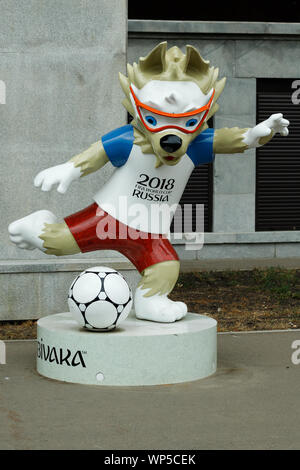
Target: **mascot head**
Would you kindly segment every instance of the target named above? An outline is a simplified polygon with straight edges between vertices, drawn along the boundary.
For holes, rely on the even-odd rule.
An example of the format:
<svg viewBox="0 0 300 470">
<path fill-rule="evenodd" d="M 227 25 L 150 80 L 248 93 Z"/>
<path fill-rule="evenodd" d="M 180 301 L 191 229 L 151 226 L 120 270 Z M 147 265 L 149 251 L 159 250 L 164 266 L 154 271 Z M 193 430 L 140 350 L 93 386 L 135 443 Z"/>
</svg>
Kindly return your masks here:
<svg viewBox="0 0 300 470">
<path fill-rule="evenodd" d="M 132 123 L 135 129 L 135 143 L 141 146 L 144 153 L 154 153 L 156 157 L 156 167 L 162 164 L 175 165 L 186 152 L 187 148 L 193 139 L 202 131 L 207 128 L 206 122 L 218 109 L 217 100 L 223 90 L 226 79 L 217 80 L 219 68 L 209 67 L 209 61 L 205 61 L 193 46 L 187 45 L 185 55 L 177 46 L 167 49 L 167 42 L 162 42 L 157 46 L 145 57 L 140 58 L 138 63 L 127 66 L 128 78 L 120 73 L 120 82 L 126 97 L 123 101 L 124 106 L 134 119 Z"/>
</svg>

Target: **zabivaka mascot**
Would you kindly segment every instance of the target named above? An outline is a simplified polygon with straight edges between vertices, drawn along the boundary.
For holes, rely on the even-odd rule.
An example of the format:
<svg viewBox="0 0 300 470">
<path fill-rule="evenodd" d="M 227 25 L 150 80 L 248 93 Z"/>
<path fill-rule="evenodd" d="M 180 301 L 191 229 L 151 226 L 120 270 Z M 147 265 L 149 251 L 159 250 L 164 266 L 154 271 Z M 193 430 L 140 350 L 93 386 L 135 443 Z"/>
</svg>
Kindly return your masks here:
<svg viewBox="0 0 300 470">
<path fill-rule="evenodd" d="M 162 42 L 146 56 L 127 68 L 128 76 L 120 75 L 120 82 L 125 95 L 123 104 L 133 118 L 132 122 L 105 135 L 84 152 L 72 158 L 66 163 L 41 171 L 33 183 L 43 191 L 50 191 L 56 184 L 58 192 L 65 193 L 72 182 L 102 168 L 106 164 L 115 166 L 115 170 L 111 177 L 95 195 L 93 203 L 88 207 L 65 218 L 63 222 L 59 222 L 54 214 L 47 210 L 41 210 L 9 224 L 10 240 L 20 248 L 32 250 L 38 249 L 49 255 L 70 255 L 104 249 L 117 250 L 128 258 L 142 275 L 135 293 L 134 304 L 137 318 L 160 322 L 172 322 L 182 319 L 187 313 L 186 304 L 167 298 L 177 281 L 180 265 L 178 256 L 167 236 L 172 217 L 154 217 L 155 209 L 171 208 L 178 204 L 191 173 L 196 166 L 212 162 L 216 153 L 225 154 L 241 153 L 250 148 L 258 147 L 266 143 L 277 133 L 288 135 L 288 122 L 279 112 L 252 128 L 224 128 L 215 130 L 208 128 L 207 121 L 218 109 L 217 101 L 225 86 L 225 77 L 218 81 L 218 69 L 210 66 L 193 46 L 187 45 L 185 54 L 177 47 L 167 48 L 167 42 Z M 143 217 L 132 217 L 133 207 L 138 204 L 144 208 Z"/>
</svg>

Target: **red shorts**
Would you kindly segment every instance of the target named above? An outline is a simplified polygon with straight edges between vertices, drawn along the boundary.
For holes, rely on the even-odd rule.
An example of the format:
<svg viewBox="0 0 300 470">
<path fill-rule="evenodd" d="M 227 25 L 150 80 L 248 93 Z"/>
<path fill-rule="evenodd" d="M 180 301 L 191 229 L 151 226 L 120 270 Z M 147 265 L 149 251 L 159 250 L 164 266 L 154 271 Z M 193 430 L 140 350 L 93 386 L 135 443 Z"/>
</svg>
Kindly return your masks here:
<svg viewBox="0 0 300 470">
<path fill-rule="evenodd" d="M 164 235 L 155 235 L 142 232 L 128 227 L 111 216 L 104 211 L 95 203 L 82 210 L 65 218 L 65 220 L 82 253 L 98 250 L 115 250 L 126 256 L 136 267 L 140 273 L 148 267 L 157 263 L 169 260 L 179 260 L 178 256 L 170 242 Z M 108 230 L 102 230 L 101 226 L 108 227 Z M 125 239 L 124 234 L 127 234 Z"/>
</svg>

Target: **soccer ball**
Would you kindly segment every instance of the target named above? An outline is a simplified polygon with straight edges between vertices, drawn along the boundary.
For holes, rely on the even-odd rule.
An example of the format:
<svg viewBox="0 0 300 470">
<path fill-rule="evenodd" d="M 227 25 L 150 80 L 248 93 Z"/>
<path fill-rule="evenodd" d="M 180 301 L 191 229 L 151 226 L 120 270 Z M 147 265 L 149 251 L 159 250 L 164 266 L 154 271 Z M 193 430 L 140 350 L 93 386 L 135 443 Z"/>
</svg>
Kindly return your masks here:
<svg viewBox="0 0 300 470">
<path fill-rule="evenodd" d="M 113 329 L 127 317 L 131 310 L 133 301 L 132 298 L 132 292 L 123 276 L 117 271 L 111 268 L 100 266 L 96 266 L 88 269 L 82 272 L 73 282 L 69 290 L 68 299 L 68 305 L 73 317 L 81 326 L 93 331 L 107 331 Z"/>
</svg>

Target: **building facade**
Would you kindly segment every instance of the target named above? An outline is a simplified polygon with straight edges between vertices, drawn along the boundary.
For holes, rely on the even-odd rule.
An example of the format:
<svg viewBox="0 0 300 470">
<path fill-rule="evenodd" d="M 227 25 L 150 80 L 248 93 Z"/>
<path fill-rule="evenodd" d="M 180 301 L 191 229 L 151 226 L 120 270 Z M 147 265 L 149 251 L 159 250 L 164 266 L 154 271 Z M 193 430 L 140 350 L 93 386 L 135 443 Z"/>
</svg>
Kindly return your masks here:
<svg viewBox="0 0 300 470">
<path fill-rule="evenodd" d="M 140 278 L 127 259 L 115 252 L 106 251 L 76 256 L 57 258 L 40 253 L 17 250 L 8 240 L 7 227 L 11 221 L 42 208 L 51 210 L 61 217 L 87 206 L 96 191 L 113 169 L 108 168 L 77 183 L 63 197 L 55 192 L 43 193 L 33 188 L 32 179 L 42 169 L 64 162 L 90 145 L 111 129 L 126 123 L 126 114 L 121 104 L 123 96 L 118 81 L 118 71 L 126 72 L 126 60 L 131 63 L 144 55 L 160 41 L 168 40 L 169 44 L 183 47 L 188 43 L 195 45 L 204 57 L 220 68 L 220 76 L 227 76 L 227 84 L 219 101 L 220 109 L 211 124 L 215 127 L 252 127 L 268 108 L 273 112 L 282 111 L 271 105 L 278 95 L 277 90 L 282 90 L 285 97 L 281 103 L 295 116 L 293 125 L 291 116 L 291 134 L 281 146 L 281 159 L 293 147 L 291 162 L 295 164 L 291 186 L 295 189 L 289 200 L 294 200 L 294 211 L 284 229 L 274 225 L 265 230 L 265 213 L 268 203 L 260 184 L 269 175 L 268 155 L 257 155 L 254 149 L 243 155 L 217 155 L 213 165 L 194 175 L 194 184 L 188 188 L 184 196 L 186 201 L 198 202 L 197 185 L 199 181 L 200 199 L 206 206 L 206 229 L 203 249 L 185 250 L 185 239 L 172 236 L 174 245 L 182 260 L 183 270 L 240 268 L 290 263 L 299 264 L 300 228 L 295 216 L 299 202 L 297 159 L 300 154 L 295 127 L 300 106 L 288 107 L 287 100 L 298 90 L 291 85 L 300 78 L 300 51 L 299 42 L 300 24 L 152 21 L 127 20 L 126 0 L 86 0 L 83 12 L 80 1 L 75 8 L 73 0 L 63 0 L 56 9 L 54 3 L 45 2 L 45 7 L 37 9 L 35 0 L 24 3 L 7 1 L 0 17 L 0 80 L 6 96 L 1 96 L 1 182 L 1 226 L 0 269 L 1 291 L 0 320 L 35 318 L 65 310 L 68 287 L 75 276 L 89 266 L 107 265 L 122 271 L 133 288 Z M 262 196 L 260 204 L 262 226 L 258 224 L 257 192 Z M 280 209 L 283 216 L 292 210 L 283 205 Z M 264 101 L 267 93 L 275 95 L 265 106 Z M 273 194 L 277 193 L 276 181 L 273 177 Z M 94 15 L 95 8 L 102 14 Z M 276 147 L 273 155 L 279 155 Z M 261 173 L 257 172 L 257 160 Z"/>
</svg>

